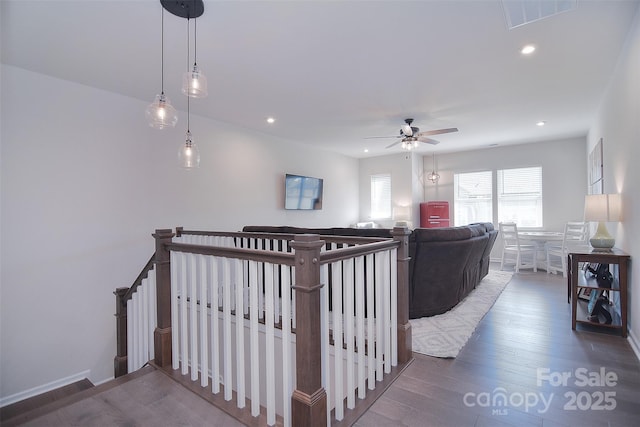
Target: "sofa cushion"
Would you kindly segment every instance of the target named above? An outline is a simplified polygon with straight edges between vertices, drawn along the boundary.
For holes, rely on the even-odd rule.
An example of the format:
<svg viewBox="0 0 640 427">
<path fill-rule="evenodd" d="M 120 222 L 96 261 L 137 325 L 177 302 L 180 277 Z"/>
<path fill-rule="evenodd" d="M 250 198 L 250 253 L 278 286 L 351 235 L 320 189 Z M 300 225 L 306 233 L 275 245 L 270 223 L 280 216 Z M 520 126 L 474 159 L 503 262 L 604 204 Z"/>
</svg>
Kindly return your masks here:
<svg viewBox="0 0 640 427">
<path fill-rule="evenodd" d="M 466 240 L 467 239 L 478 236 L 479 228 L 477 227 L 472 228 L 468 226 L 464 226 L 462 227 L 425 228 L 418 228 L 414 230 L 410 238 L 413 242 L 427 242 L 450 241 Z"/>
</svg>

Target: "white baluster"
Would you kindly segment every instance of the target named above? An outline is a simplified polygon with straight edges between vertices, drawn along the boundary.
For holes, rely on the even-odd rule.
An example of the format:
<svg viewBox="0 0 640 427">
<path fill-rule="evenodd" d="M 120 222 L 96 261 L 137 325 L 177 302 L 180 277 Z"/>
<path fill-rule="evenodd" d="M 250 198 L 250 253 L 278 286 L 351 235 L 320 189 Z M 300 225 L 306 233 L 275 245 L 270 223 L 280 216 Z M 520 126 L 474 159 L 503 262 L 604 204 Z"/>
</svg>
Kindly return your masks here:
<svg viewBox="0 0 640 427">
<path fill-rule="evenodd" d="M 207 290 L 208 282 L 207 278 L 206 259 L 204 255 L 197 255 L 198 269 L 199 276 L 198 279 L 198 286 L 200 290 L 200 314 L 199 318 L 200 322 L 199 332 L 200 338 L 200 372 L 201 386 L 205 388 L 208 384 L 208 374 L 207 370 L 208 364 L 208 336 L 207 332 L 208 314 L 208 309 L 207 305 L 208 299 Z"/>
<path fill-rule="evenodd" d="M 226 401 L 230 401 L 232 398 L 232 361 L 231 316 L 231 285 L 230 262 L 226 257 L 223 260 L 223 344 L 224 354 L 223 359 L 224 381 L 224 397 Z"/>
<path fill-rule="evenodd" d="M 387 374 L 391 372 L 391 319 L 390 315 L 391 311 L 391 297 L 390 274 L 390 251 L 384 251 L 382 256 L 383 262 L 383 279 L 382 283 L 384 296 L 383 301 L 384 324 L 383 328 L 384 332 L 384 356 L 385 354 L 384 371 Z"/>
<path fill-rule="evenodd" d="M 376 327 L 375 342 L 376 366 L 376 381 L 382 381 L 383 377 L 383 364 L 384 360 L 383 353 L 383 333 L 384 317 L 383 306 L 384 270 L 384 261 L 381 253 L 378 251 L 375 255 L 375 300 L 375 323 Z"/>
<path fill-rule="evenodd" d="M 265 271 L 264 275 L 265 279 L 265 312 L 266 342 L 266 372 L 267 400 L 266 404 L 267 416 L 267 424 L 274 425 L 276 420 L 275 405 L 275 355 L 274 332 L 274 306 L 273 302 L 274 296 L 273 269 L 273 264 L 269 263 L 264 263 Z"/>
<path fill-rule="evenodd" d="M 178 285 L 180 276 L 179 257 L 178 253 L 173 251 L 170 253 L 171 273 L 171 314 L 172 336 L 172 367 L 175 371 L 179 368 L 180 358 L 180 349 L 179 342 L 180 333 L 179 314 Z"/>
<path fill-rule="evenodd" d="M 188 347 L 188 316 L 187 301 L 188 297 L 187 290 L 187 278 L 186 253 L 179 253 L 179 264 L 180 268 L 179 272 L 180 276 L 179 280 L 180 294 L 180 302 L 179 306 L 180 314 L 180 325 L 181 371 L 182 375 L 186 375 L 188 372 L 189 354 Z"/>
<path fill-rule="evenodd" d="M 374 270 L 375 258 L 373 254 L 366 255 L 366 300 L 367 322 L 367 350 L 368 386 L 369 390 L 375 390 L 375 347 L 376 339 L 374 329 L 376 324 L 375 311 Z"/>
<path fill-rule="evenodd" d="M 254 261 L 249 261 L 249 274 L 248 276 L 250 296 L 249 312 L 250 318 L 250 344 L 251 366 L 251 412 L 254 417 L 260 416 L 260 384 L 259 380 L 260 374 L 260 357 L 259 336 L 258 307 L 258 290 L 259 286 L 257 280 L 257 275 L 258 263 Z"/>
<path fill-rule="evenodd" d="M 149 281 L 150 285 L 149 290 L 149 322 L 148 339 L 150 344 L 149 349 L 149 360 L 154 360 L 155 356 L 154 345 L 154 332 L 157 325 L 157 290 L 156 273 L 155 269 L 149 272 Z"/>
<path fill-rule="evenodd" d="M 238 408 L 244 408 L 246 404 L 245 379 L 244 323 L 244 319 L 243 315 L 244 311 L 243 305 L 244 295 L 244 290 L 243 285 L 244 281 L 242 267 L 242 261 L 238 259 L 233 259 L 234 279 L 236 294 L 236 303 L 235 307 L 236 319 L 236 362 L 237 386 L 236 395 Z"/>
<path fill-rule="evenodd" d="M 391 362 L 392 366 L 397 366 L 398 362 L 398 346 L 397 301 L 397 249 L 393 249 L 391 252 L 390 269 L 391 269 L 390 276 L 391 285 L 390 283 L 391 296 L 390 301 L 391 313 L 390 317 L 391 325 Z"/>
<path fill-rule="evenodd" d="M 143 366 L 148 360 L 149 349 L 148 332 L 149 327 L 148 318 L 148 288 L 149 286 L 148 279 L 143 279 L 139 290 L 141 293 L 140 303 L 141 307 L 141 315 L 142 319 L 140 331 L 141 356 L 140 361 L 140 366 Z"/>
<path fill-rule="evenodd" d="M 342 285 L 345 296 L 344 312 L 345 330 L 346 352 L 347 359 L 346 364 L 347 370 L 346 374 L 347 390 L 347 408 L 352 409 L 355 407 L 355 380 L 354 357 L 354 317 L 354 262 L 353 258 L 343 261 L 344 266 L 343 281 Z"/>
<path fill-rule="evenodd" d="M 133 354 L 134 348 L 133 344 L 134 336 L 134 325 L 133 306 L 133 302 L 131 298 L 127 302 L 127 320 L 128 318 L 127 327 L 127 347 L 128 351 L 127 360 L 127 372 L 130 373 L 135 370 L 134 365 L 134 358 Z"/>
<path fill-rule="evenodd" d="M 355 296 L 356 304 L 356 325 L 357 353 L 358 359 L 357 361 L 358 397 L 363 400 L 366 396 L 366 381 L 365 360 L 365 338 L 364 289 L 364 257 L 360 256 L 355 259 L 355 263 L 356 281 L 355 280 L 356 292 Z"/>
<path fill-rule="evenodd" d="M 195 382 L 198 378 L 198 309 L 197 280 L 197 270 L 196 255 L 192 254 L 188 254 L 188 268 L 187 272 L 189 284 L 189 307 L 190 311 L 189 320 L 191 369 L 191 380 Z"/>
<path fill-rule="evenodd" d="M 327 403 L 332 402 L 333 396 L 333 388 L 330 384 L 331 380 L 330 375 L 331 369 L 330 346 L 330 324 L 329 297 L 328 264 L 322 264 L 320 268 L 320 280 L 323 286 L 320 291 L 321 347 L 322 360 L 321 375 L 321 383 L 327 394 Z M 330 411 L 327 411 L 327 425 L 330 425 Z"/>
<path fill-rule="evenodd" d="M 332 264 L 332 301 L 333 323 L 334 353 L 334 361 L 335 365 L 334 372 L 334 387 L 335 397 L 334 401 L 335 407 L 335 418 L 339 421 L 344 418 L 344 409 L 343 405 L 344 393 L 343 385 L 344 381 L 343 372 L 343 341 L 342 330 L 343 326 L 342 305 L 342 262 L 336 262 Z"/>
<path fill-rule="evenodd" d="M 282 303 L 282 364 L 283 386 L 283 423 L 284 427 L 291 427 L 291 396 L 293 392 L 293 366 L 291 362 L 291 354 L 292 350 L 291 337 L 291 301 L 290 296 L 291 292 L 289 270 L 288 266 L 279 266 L 280 269 L 284 270 L 284 274 L 281 275 L 282 279 L 282 290 L 283 294 Z"/>
<path fill-rule="evenodd" d="M 211 297 L 210 333 L 211 337 L 210 343 L 211 349 L 211 363 L 212 385 L 212 392 L 217 395 L 220 391 L 220 364 L 219 327 L 219 296 L 218 287 L 220 282 L 219 277 L 219 258 L 209 257 L 207 266 L 209 271 L 208 274 L 208 281 Z"/>
</svg>

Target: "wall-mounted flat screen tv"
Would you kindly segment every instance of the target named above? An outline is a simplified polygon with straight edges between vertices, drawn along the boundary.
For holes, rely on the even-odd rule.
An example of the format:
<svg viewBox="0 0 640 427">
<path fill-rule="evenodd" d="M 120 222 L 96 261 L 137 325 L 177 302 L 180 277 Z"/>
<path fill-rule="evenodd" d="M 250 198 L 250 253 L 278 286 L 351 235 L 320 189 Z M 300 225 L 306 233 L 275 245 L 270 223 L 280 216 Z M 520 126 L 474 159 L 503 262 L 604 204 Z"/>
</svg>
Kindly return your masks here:
<svg viewBox="0 0 640 427">
<path fill-rule="evenodd" d="M 286 174 L 285 179 L 285 209 L 290 210 L 317 210 L 322 209 L 323 191 L 323 179 L 305 176 L 290 174 Z"/>
</svg>

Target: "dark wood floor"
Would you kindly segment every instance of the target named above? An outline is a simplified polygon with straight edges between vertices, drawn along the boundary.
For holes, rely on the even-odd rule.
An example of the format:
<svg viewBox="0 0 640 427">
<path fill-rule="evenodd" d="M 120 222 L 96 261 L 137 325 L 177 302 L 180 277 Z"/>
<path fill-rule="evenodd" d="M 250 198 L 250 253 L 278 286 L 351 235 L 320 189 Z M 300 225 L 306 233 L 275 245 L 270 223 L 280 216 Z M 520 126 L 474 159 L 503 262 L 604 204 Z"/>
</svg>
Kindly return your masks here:
<svg viewBox="0 0 640 427">
<path fill-rule="evenodd" d="M 627 341 L 619 336 L 572 330 L 570 306 L 567 302 L 566 281 L 560 276 L 522 272 L 513 278 L 456 359 L 441 359 L 415 354 L 416 359 L 358 422 L 356 426 L 449 426 L 454 427 L 481 426 L 640 426 L 640 364 Z M 618 378 L 614 386 L 612 378 L 603 386 L 582 384 L 584 375 L 595 378 L 602 370 Z M 547 380 L 538 385 L 538 372 L 542 377 L 545 372 L 557 379 L 564 371 L 572 374 L 563 386 L 560 380 L 554 386 Z M 486 399 L 500 396 L 501 392 L 509 401 L 501 407 Z M 612 410 L 595 408 L 616 406 Z M 528 399 L 530 403 L 528 408 L 522 403 Z"/>
<path fill-rule="evenodd" d="M 640 364 L 626 340 L 618 336 L 571 330 L 570 306 L 566 299 L 566 282 L 563 278 L 540 272 L 515 275 L 456 359 L 441 359 L 416 354 L 415 359 L 389 388 L 355 424 L 360 427 L 377 426 L 442 426 L 446 427 L 487 426 L 640 426 Z M 154 374 L 145 374 L 119 388 L 97 394 L 88 399 L 54 411 L 26 423 L 31 426 L 92 425 L 162 426 L 185 425 L 220 426 L 242 425 L 238 421 L 221 412 L 193 393 L 180 388 L 176 383 L 157 370 Z M 582 369 L 591 376 L 604 370 L 618 377 L 615 385 L 595 386 L 576 385 L 576 370 Z M 565 385 L 537 384 L 538 370 L 545 370 L 554 377 L 563 372 L 572 373 Z M 507 404 L 501 406 L 490 400 L 501 395 L 507 397 Z M 597 410 L 597 406 L 616 408 Z M 523 404 L 528 400 L 530 404 L 528 408 Z"/>
</svg>

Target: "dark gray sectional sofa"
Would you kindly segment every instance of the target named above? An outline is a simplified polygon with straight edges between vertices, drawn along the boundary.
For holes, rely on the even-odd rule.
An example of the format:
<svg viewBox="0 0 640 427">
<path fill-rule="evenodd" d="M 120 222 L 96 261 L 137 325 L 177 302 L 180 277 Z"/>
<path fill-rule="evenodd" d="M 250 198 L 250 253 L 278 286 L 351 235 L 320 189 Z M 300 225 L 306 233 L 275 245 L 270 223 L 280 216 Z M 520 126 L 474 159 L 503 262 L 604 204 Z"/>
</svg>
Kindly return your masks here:
<svg viewBox="0 0 640 427">
<path fill-rule="evenodd" d="M 491 250 L 495 242 L 498 232 L 491 223 L 478 223 L 459 227 L 435 228 L 431 229 L 419 228 L 412 231 L 409 240 L 409 253 L 411 258 L 409 269 L 409 318 L 416 318 L 436 315 L 448 311 L 465 298 L 488 273 Z M 245 226 L 242 231 L 255 232 L 299 234 L 310 234 L 391 238 L 390 229 L 376 228 L 307 228 L 284 226 Z"/>
<path fill-rule="evenodd" d="M 410 265 L 410 318 L 424 317 L 444 313 L 452 308 L 468 295 L 487 274 L 489 269 L 489 256 L 498 233 L 490 222 L 465 226 L 427 229 L 414 229 L 409 240 L 411 260 Z"/>
</svg>

